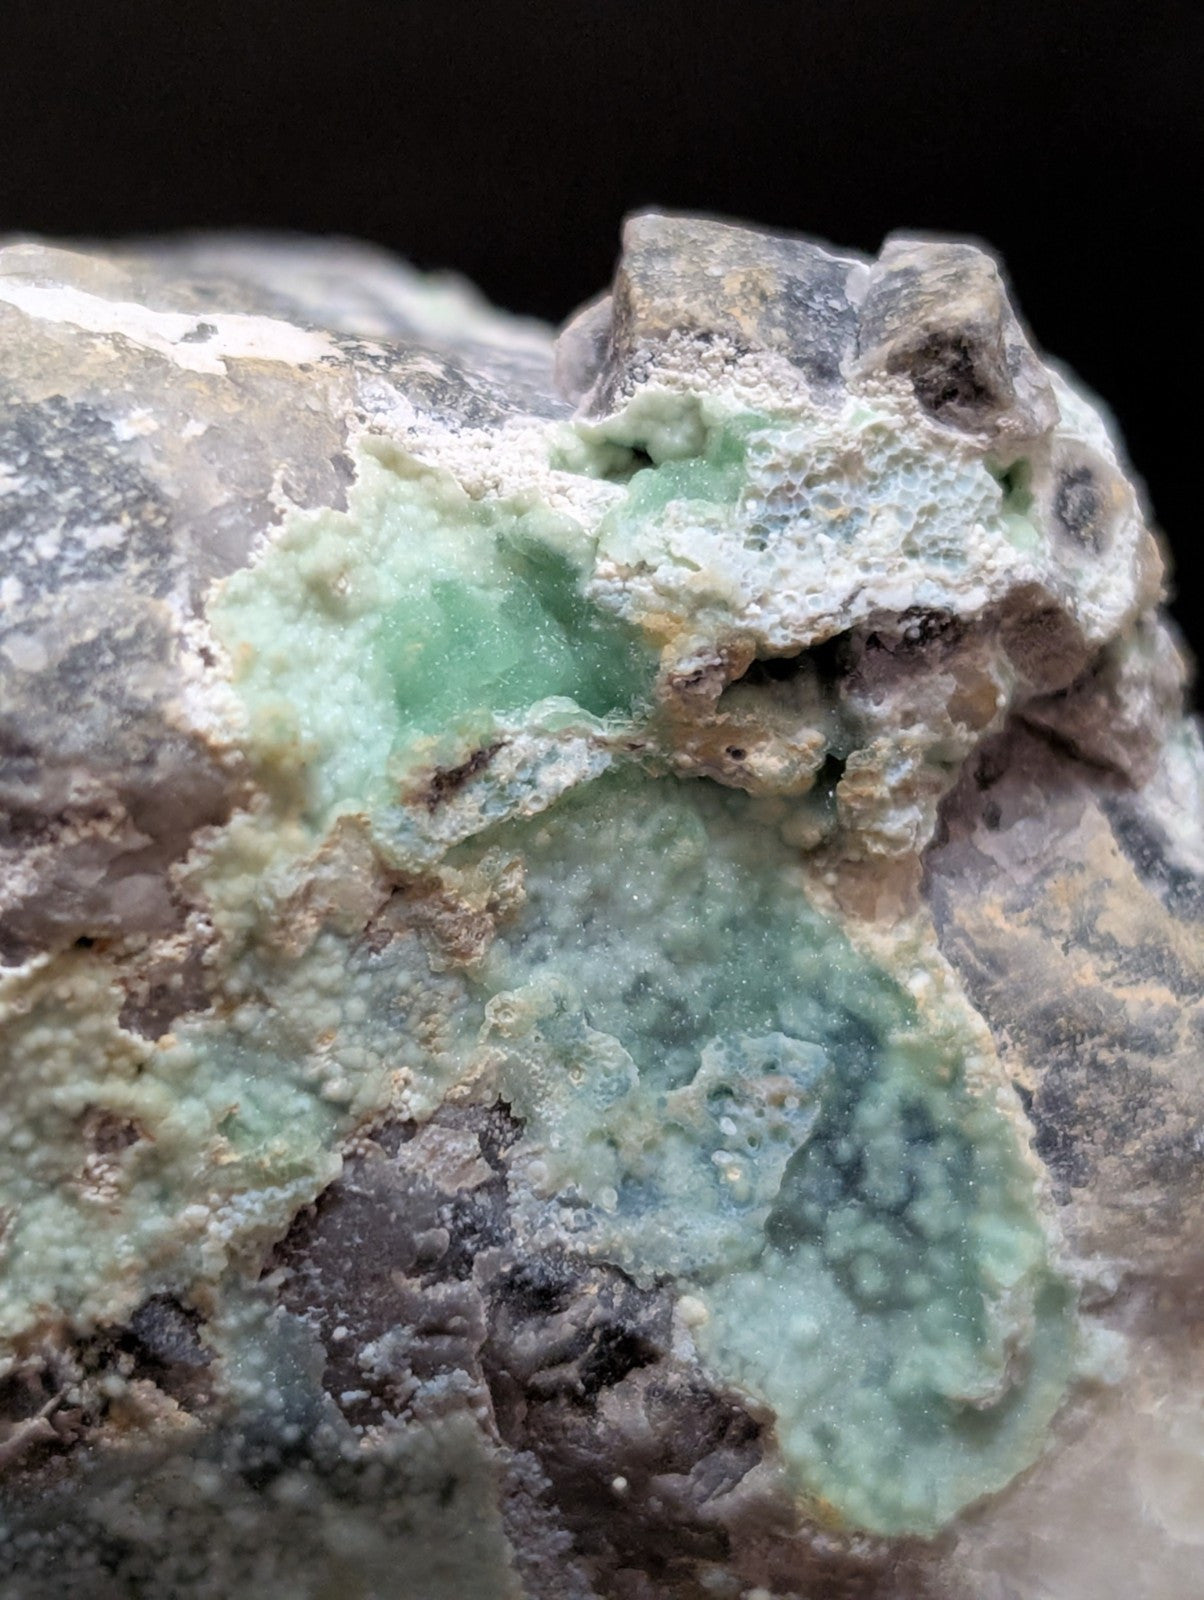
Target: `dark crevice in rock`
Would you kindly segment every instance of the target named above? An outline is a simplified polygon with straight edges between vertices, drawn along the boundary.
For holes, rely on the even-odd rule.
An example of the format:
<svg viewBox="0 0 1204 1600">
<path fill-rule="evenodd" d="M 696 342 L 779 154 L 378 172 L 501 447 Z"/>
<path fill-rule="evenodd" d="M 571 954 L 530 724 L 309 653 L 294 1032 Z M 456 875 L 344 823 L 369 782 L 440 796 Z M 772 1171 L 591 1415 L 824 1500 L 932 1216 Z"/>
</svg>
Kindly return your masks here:
<svg viewBox="0 0 1204 1600">
<path fill-rule="evenodd" d="M 847 762 L 846 758 L 830 751 L 825 756 L 815 779 L 815 790 L 818 794 L 830 796 L 834 795 L 845 773 Z"/>
<path fill-rule="evenodd" d="M 809 648 L 805 653 L 821 681 L 835 683 L 846 677 L 855 664 L 858 651 L 856 638 L 852 630 L 835 634 Z"/>
<path fill-rule="evenodd" d="M 656 463 L 647 450 L 638 444 L 634 444 L 628 447 L 611 446 L 616 453 L 615 457 L 598 475 L 605 481 L 626 485 L 639 472 L 655 467 Z"/>
<path fill-rule="evenodd" d="M 743 674 L 733 682 L 751 686 L 791 681 L 814 663 L 814 653 L 799 652 L 793 655 L 762 657 L 755 658 Z"/>
<path fill-rule="evenodd" d="M 1003 508 L 1008 511 L 1023 514 L 1032 506 L 1031 484 L 1032 472 L 1031 462 L 1026 457 L 1021 457 L 1003 466 L 994 466 L 989 460 L 986 464 L 1000 485 L 1003 496 Z"/>
</svg>

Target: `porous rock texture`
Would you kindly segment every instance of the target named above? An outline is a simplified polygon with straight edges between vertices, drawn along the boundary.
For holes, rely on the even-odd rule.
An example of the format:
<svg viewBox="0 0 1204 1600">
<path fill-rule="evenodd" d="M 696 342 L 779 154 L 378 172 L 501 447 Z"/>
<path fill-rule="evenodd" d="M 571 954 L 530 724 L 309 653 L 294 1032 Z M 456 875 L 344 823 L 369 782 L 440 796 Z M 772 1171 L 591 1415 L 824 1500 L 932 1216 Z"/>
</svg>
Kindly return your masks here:
<svg viewBox="0 0 1204 1600">
<path fill-rule="evenodd" d="M 1184 707 L 1185 660 L 1163 615 L 1163 555 L 1100 407 L 1031 345 L 990 255 L 970 243 L 893 236 L 875 259 L 709 220 L 650 214 L 629 220 L 613 288 L 555 334 L 352 243 L 220 236 L 82 249 L 19 241 L 0 251 L 0 1594 L 7 1600 L 828 1600 L 1194 1600 L 1204 1559 L 1204 1092 L 1204 750 Z"/>
</svg>

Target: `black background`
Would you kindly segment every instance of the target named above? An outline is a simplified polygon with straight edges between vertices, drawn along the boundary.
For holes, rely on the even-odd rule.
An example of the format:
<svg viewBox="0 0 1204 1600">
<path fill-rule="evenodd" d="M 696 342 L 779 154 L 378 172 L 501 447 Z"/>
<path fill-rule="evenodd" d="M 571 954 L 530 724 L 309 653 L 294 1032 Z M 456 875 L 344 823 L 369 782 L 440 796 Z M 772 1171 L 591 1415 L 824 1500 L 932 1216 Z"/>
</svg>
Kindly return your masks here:
<svg viewBox="0 0 1204 1600">
<path fill-rule="evenodd" d="M 622 213 L 645 204 L 700 209 L 805 231 L 868 250 L 897 226 L 977 234 L 1004 254 L 1020 304 L 1039 340 L 1110 401 L 1176 557 L 1179 623 L 1204 655 L 1204 580 L 1197 529 L 1200 400 L 1189 391 L 1201 368 L 1198 253 L 1192 238 L 1204 198 L 1201 133 L 1204 6 L 1163 0 L 781 0 L 355 0 L 311 5 L 270 0 L 0 0 L 0 230 L 86 236 L 210 225 L 276 227 L 367 236 L 427 265 L 456 267 L 502 304 L 558 320 L 609 278 Z"/>
</svg>

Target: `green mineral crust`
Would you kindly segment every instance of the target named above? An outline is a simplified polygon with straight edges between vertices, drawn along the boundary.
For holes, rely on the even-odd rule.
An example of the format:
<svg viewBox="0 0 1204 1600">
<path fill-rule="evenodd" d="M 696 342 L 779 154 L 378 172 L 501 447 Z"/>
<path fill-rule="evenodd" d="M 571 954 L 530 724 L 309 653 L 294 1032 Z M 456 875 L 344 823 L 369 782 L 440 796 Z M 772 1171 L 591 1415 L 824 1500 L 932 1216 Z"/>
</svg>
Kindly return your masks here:
<svg viewBox="0 0 1204 1600">
<path fill-rule="evenodd" d="M 1194 1598 L 1204 1537 L 1203 1264 L 1204 748 L 1182 705 L 1187 667 L 1164 618 L 1162 554 L 1099 406 L 1034 351 L 988 254 L 969 244 L 892 237 L 875 260 L 715 222 L 650 214 L 629 220 L 613 288 L 555 335 L 361 247 L 214 237 L 88 253 L 21 243 L 0 251 L 0 1588 L 1 1600 L 655 1600 Z"/>
</svg>

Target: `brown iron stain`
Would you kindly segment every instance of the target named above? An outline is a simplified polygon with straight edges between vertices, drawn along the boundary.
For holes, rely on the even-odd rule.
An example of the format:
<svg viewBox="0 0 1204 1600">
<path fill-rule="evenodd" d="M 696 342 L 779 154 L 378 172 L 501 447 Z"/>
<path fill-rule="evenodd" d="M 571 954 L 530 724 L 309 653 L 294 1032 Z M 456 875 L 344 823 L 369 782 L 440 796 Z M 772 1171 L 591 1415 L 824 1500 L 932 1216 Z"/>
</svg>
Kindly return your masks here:
<svg viewBox="0 0 1204 1600">
<path fill-rule="evenodd" d="M 477 750 L 463 762 L 455 766 L 439 768 L 433 773 L 422 796 L 428 810 L 432 811 L 461 789 L 473 777 L 486 768 L 493 757 L 503 746 L 505 741 L 498 741 Z"/>
</svg>

